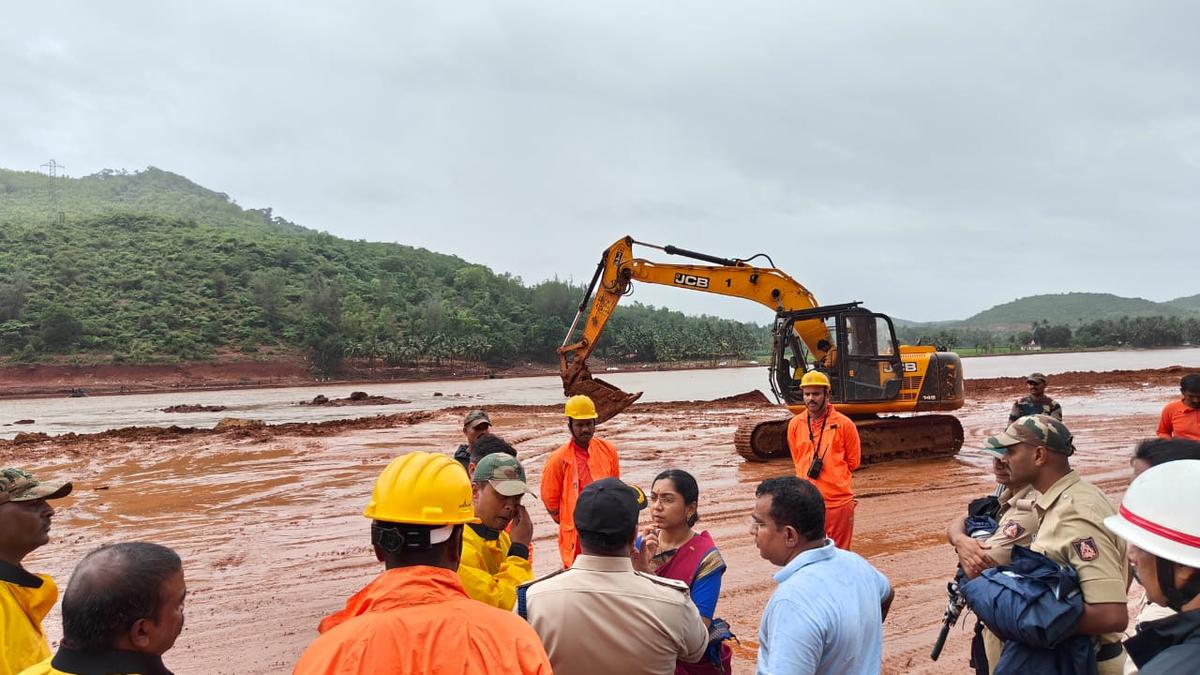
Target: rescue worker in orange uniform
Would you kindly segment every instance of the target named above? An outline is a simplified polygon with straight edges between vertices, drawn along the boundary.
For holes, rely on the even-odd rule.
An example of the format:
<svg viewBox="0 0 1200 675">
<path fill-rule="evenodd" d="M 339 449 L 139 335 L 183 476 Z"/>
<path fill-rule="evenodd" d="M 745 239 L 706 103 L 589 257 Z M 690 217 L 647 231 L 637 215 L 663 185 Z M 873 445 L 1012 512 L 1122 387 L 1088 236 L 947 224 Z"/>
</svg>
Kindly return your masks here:
<svg viewBox="0 0 1200 675">
<path fill-rule="evenodd" d="M 449 675 L 488 674 L 552 674 L 551 666 L 536 632 L 516 615 L 470 599 L 456 573 L 460 560 L 464 525 L 480 523 L 473 510 L 471 482 L 461 464 L 442 454 L 414 452 L 394 459 L 379 476 L 364 515 L 372 521 L 371 540 L 377 559 L 385 564 L 385 571 L 347 601 L 346 608 L 322 620 L 318 629 L 321 635 L 308 647 L 293 670 L 294 675 L 409 675 L 435 673 Z"/>
<path fill-rule="evenodd" d="M 788 444 L 798 477 L 811 481 L 821 493 L 826 505 L 825 527 L 827 536 L 832 539 L 838 548 L 849 550 L 852 540 L 854 511 L 857 503 L 851 488 L 851 473 L 859 467 L 861 459 L 860 440 L 856 426 L 850 418 L 835 410 L 829 400 L 831 388 L 829 378 L 823 373 L 812 369 L 802 377 L 801 388 L 806 410 L 790 419 L 787 434 Z"/>
<path fill-rule="evenodd" d="M 541 498 L 552 518 L 559 526 L 559 549 L 564 569 L 570 567 L 581 551 L 573 516 L 579 494 L 588 485 L 595 481 L 609 477 L 620 478 L 620 470 L 617 450 L 612 443 L 593 437 L 598 416 L 594 402 L 587 395 L 578 395 L 570 397 L 565 405 L 564 411 L 572 439 L 556 450 L 546 461 L 541 484 Z"/>
<path fill-rule="evenodd" d="M 50 657 L 51 653 L 41 622 L 57 602 L 58 590 L 54 581 L 47 575 L 34 575 L 22 566 L 23 559 L 33 551 L 47 543 L 54 510 L 46 501 L 67 496 L 72 490 L 72 483 L 43 483 L 25 471 L 13 468 L 0 469 L 0 675 L 13 675 Z"/>
</svg>

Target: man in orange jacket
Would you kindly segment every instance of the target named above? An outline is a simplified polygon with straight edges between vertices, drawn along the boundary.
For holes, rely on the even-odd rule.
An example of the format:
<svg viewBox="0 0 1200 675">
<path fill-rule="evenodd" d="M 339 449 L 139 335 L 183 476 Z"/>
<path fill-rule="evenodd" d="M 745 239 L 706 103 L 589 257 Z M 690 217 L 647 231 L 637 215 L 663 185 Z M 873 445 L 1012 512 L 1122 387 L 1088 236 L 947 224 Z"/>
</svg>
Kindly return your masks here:
<svg viewBox="0 0 1200 675">
<path fill-rule="evenodd" d="M 573 516 L 578 495 L 588 484 L 606 477 L 620 478 L 619 460 L 615 446 L 594 436 L 598 415 L 593 400 L 583 394 L 570 397 L 565 405 L 564 413 L 567 418 L 571 439 L 552 454 L 546 462 L 541 483 L 541 498 L 551 516 L 559 526 L 559 549 L 564 568 L 570 568 L 580 550 Z"/>
<path fill-rule="evenodd" d="M 851 487 L 851 472 L 859 467 L 861 458 L 860 439 L 854 422 L 834 409 L 830 401 L 830 382 L 824 373 L 814 370 L 806 373 L 801 380 L 801 387 L 806 410 L 794 416 L 788 426 L 788 443 L 798 477 L 811 481 L 821 493 L 826 505 L 825 527 L 827 536 L 832 539 L 837 547 L 846 550 L 850 549 L 853 530 L 853 519 L 856 502 Z"/>
<path fill-rule="evenodd" d="M 471 482 L 459 462 L 440 454 L 413 452 L 393 460 L 379 477 L 363 515 L 372 520 L 372 542 L 377 559 L 385 564 L 385 571 L 347 601 L 346 608 L 325 618 L 319 625 L 320 636 L 308 647 L 293 670 L 294 675 L 412 675 L 421 673 L 470 674 L 552 674 L 551 666 L 536 632 L 517 616 L 468 598 L 456 571 L 461 557 L 463 525 L 481 522 L 474 515 Z"/>
</svg>

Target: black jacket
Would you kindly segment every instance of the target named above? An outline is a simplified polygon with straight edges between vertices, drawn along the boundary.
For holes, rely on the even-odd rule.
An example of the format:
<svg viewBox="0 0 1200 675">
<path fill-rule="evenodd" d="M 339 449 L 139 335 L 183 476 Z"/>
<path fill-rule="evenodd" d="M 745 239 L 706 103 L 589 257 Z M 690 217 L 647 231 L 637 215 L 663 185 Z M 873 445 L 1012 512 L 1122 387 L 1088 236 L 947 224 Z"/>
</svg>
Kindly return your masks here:
<svg viewBox="0 0 1200 675">
<path fill-rule="evenodd" d="M 1139 625 L 1137 634 L 1125 642 L 1126 650 L 1143 675 L 1155 675 L 1200 673 L 1200 610 L 1192 610 L 1172 616 Z"/>
</svg>

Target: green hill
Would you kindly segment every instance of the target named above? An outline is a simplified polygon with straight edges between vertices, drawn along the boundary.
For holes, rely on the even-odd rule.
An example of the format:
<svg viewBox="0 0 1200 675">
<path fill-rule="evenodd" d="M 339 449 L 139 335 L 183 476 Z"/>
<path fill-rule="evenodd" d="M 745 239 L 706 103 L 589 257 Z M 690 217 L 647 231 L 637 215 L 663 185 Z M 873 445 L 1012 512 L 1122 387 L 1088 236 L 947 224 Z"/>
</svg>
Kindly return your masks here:
<svg viewBox="0 0 1200 675">
<path fill-rule="evenodd" d="M 1003 329 L 1027 328 L 1035 321 L 1050 321 L 1057 324 L 1070 324 L 1075 325 L 1102 319 L 1111 319 L 1126 317 L 1174 316 L 1183 318 L 1200 314 L 1200 306 L 1195 310 L 1169 303 L 1159 303 L 1139 298 L 1127 298 L 1109 294 L 1071 293 L 1030 296 L 992 307 L 961 322 L 959 327 Z"/>
<path fill-rule="evenodd" d="M 176 174 L 153 168 L 134 173 L 108 171 L 78 179 L 56 181 L 60 214 L 50 214 L 49 179 L 43 174 L 0 170 L 0 358 L 29 362 L 67 358 L 90 362 L 138 362 L 207 359 L 229 352 L 303 354 L 317 370 L 332 371 L 345 356 L 399 364 L 452 359 L 501 364 L 522 360 L 552 361 L 583 289 L 555 279 L 527 287 L 520 279 L 455 257 L 402 245 L 345 240 L 274 217 L 270 209 L 244 209 L 226 195 L 204 188 Z M 631 305 L 620 308 L 598 349 L 616 355 L 669 360 L 741 356 L 766 344 L 762 327 L 708 317 L 688 317 L 661 309 Z"/>
<path fill-rule="evenodd" d="M 1173 307 L 1194 312 L 1200 313 L 1200 294 L 1191 296 L 1178 298 L 1164 303 Z"/>
</svg>

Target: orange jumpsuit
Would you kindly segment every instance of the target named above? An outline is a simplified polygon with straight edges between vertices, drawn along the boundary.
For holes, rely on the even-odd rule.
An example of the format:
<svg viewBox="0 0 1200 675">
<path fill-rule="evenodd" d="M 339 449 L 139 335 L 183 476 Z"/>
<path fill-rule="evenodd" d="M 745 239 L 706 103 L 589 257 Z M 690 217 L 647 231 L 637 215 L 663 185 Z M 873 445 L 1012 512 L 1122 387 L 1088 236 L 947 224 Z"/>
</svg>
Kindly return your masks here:
<svg viewBox="0 0 1200 675">
<path fill-rule="evenodd" d="M 853 516 L 856 503 L 851 487 L 851 472 L 860 467 L 861 451 L 859 436 L 854 422 L 830 405 L 824 418 L 811 420 L 811 430 L 808 410 L 796 415 L 789 422 L 787 435 L 789 448 L 795 465 L 797 476 L 813 483 L 823 496 L 826 508 L 826 533 L 839 549 L 850 550 L 853 530 Z M 810 479 L 807 474 L 813 462 L 814 452 L 822 458 L 823 466 L 818 478 Z"/>
<path fill-rule="evenodd" d="M 557 511 L 559 520 L 559 549 L 564 568 L 570 567 L 579 552 L 578 537 L 573 520 L 573 513 L 578 496 L 584 485 L 580 485 L 579 473 L 576 461 L 577 447 L 573 440 L 560 447 L 547 459 L 540 488 L 542 501 L 550 512 Z M 608 477 L 620 477 L 619 462 L 615 446 L 608 442 L 593 437 L 589 443 L 587 467 L 592 482 Z"/>
<path fill-rule="evenodd" d="M 295 667 L 292 675 L 408 675 L 418 673 L 436 673 L 440 675 L 505 674 L 552 675 L 552 668 L 537 633 L 518 616 L 470 599 L 454 571 L 438 567 L 412 566 L 387 570 L 348 600 L 346 608 L 320 621 L 320 636 L 310 644 Z"/>
</svg>

